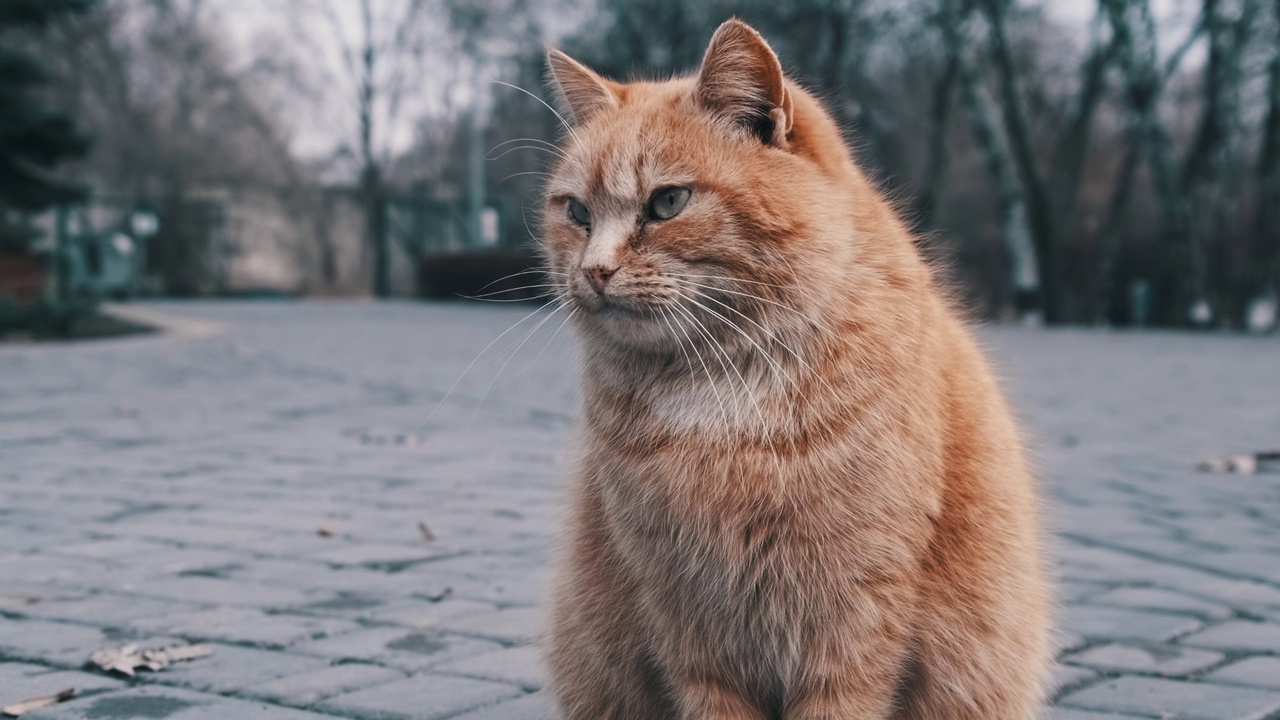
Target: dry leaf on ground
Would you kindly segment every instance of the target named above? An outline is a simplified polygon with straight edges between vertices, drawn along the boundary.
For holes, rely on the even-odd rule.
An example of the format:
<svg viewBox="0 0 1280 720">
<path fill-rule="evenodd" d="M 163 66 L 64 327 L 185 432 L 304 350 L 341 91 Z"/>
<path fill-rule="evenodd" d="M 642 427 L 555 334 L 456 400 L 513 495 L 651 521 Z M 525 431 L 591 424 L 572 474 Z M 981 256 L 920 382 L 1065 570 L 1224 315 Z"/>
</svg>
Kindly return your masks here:
<svg viewBox="0 0 1280 720">
<path fill-rule="evenodd" d="M 437 538 L 434 533 L 433 533 L 424 521 L 418 521 L 418 528 L 425 541 L 433 541 Z"/>
<path fill-rule="evenodd" d="M 33 698 L 24 701 L 6 706 L 2 710 L 3 715 L 7 717 L 18 717 L 27 713 L 70 700 L 75 697 L 75 691 L 73 687 L 52 695 Z"/>
<path fill-rule="evenodd" d="M 1234 473 L 1244 475 L 1253 475 L 1259 473 L 1280 473 L 1280 449 L 1249 454 L 1239 455 L 1205 461 L 1198 464 L 1197 469 L 1202 472 L 1215 474 Z"/>
<path fill-rule="evenodd" d="M 193 660 L 211 655 L 214 651 L 211 647 L 203 645 L 175 646 L 146 650 L 140 650 L 136 644 L 130 644 L 119 648 L 97 651 L 91 655 L 90 661 L 105 671 L 119 673 L 132 678 L 137 669 L 161 670 L 174 662 Z"/>
</svg>

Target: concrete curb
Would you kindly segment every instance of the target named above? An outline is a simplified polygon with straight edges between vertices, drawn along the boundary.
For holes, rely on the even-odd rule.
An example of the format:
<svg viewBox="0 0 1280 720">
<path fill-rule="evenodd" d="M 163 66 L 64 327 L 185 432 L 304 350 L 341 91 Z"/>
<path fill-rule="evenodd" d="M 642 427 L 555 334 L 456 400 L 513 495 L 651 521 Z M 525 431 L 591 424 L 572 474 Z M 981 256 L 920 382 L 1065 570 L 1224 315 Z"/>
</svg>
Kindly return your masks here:
<svg viewBox="0 0 1280 720">
<path fill-rule="evenodd" d="M 122 321 L 153 327 L 163 334 L 189 338 L 206 338 L 226 333 L 229 329 L 225 324 L 169 314 L 150 308 L 130 304 L 112 303 L 103 303 L 100 307 L 100 311 Z"/>
</svg>

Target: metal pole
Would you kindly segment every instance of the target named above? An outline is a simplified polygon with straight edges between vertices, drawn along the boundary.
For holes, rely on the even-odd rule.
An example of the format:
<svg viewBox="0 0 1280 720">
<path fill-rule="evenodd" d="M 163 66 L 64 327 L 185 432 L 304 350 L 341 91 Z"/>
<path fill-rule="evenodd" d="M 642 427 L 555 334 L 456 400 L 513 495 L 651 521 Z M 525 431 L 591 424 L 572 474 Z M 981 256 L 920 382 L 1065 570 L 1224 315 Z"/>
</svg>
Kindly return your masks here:
<svg viewBox="0 0 1280 720">
<path fill-rule="evenodd" d="M 484 152 L 483 145 L 483 129 L 478 105 L 473 109 L 470 121 L 469 146 L 469 187 L 468 191 L 470 240 L 473 248 L 479 248 L 482 237 L 481 217 L 485 202 Z"/>
<path fill-rule="evenodd" d="M 69 233 L 69 208 L 64 205 L 58 205 L 55 209 L 55 222 L 54 245 L 52 256 L 53 270 L 52 275 L 53 281 L 48 293 L 51 299 L 55 301 L 64 299 L 67 282 Z"/>
</svg>

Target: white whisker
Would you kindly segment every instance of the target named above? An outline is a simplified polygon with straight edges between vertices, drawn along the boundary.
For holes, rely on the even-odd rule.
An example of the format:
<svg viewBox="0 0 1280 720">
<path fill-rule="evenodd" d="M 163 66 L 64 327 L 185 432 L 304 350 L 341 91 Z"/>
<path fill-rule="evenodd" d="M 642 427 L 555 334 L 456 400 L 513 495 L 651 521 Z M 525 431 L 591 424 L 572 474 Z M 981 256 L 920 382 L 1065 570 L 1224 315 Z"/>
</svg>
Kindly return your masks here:
<svg viewBox="0 0 1280 720">
<path fill-rule="evenodd" d="M 726 427 L 730 427 L 730 415 L 713 377 L 700 352 L 690 336 L 680 327 L 678 321 L 673 328 L 673 333 L 677 327 L 689 342 L 693 355 L 697 357 L 703 369 L 708 381 L 710 389 L 715 396 L 720 407 L 723 419 Z"/>
<path fill-rule="evenodd" d="M 512 350 L 506 360 L 491 380 L 476 407 L 468 424 L 468 430 L 473 424 L 496 382 L 519 351 L 527 342 L 541 327 L 565 307 L 565 303 L 561 302 L 543 320 L 536 324 Z"/>
<path fill-rule="evenodd" d="M 491 82 L 511 88 L 523 93 L 536 100 L 553 113 L 563 126 L 575 140 L 579 139 L 570 123 L 553 107 L 535 94 L 521 87 L 499 80 L 492 80 Z"/>
<path fill-rule="evenodd" d="M 530 145 L 521 145 L 506 150 L 496 155 L 489 155 L 485 156 L 485 160 L 490 162 L 499 160 L 513 152 L 520 150 L 535 150 L 552 154 L 567 160 L 567 157 L 558 151 L 543 147 Z"/>
<path fill-rule="evenodd" d="M 798 389 L 798 385 L 795 380 L 788 375 L 772 355 L 752 337 L 736 324 L 721 314 L 681 292 L 680 297 L 719 319 L 732 329 L 738 333 L 760 352 L 765 359 L 770 363 L 779 379 L 790 383 L 794 388 Z M 702 295 L 695 290 L 691 292 Z"/>
<path fill-rule="evenodd" d="M 691 287 L 704 289 L 726 294 L 750 299 L 786 310 L 803 320 L 808 327 L 823 333 L 833 339 L 837 338 L 831 329 L 820 323 L 814 321 L 813 317 L 795 308 L 773 300 L 749 293 L 740 292 L 705 284 L 685 281 L 684 285 Z M 696 293 L 700 296 L 706 298 L 734 311 L 745 318 L 746 316 L 729 305 L 721 302 L 704 293 Z M 668 273 L 674 277 L 688 277 L 672 273 Z"/>
<path fill-rule="evenodd" d="M 492 281 L 478 289 L 482 292 L 489 287 L 502 281 L 528 274 L 541 273 L 551 275 L 567 275 L 567 273 L 552 270 L 548 268 L 531 268 L 526 270 L 510 274 Z"/>
<path fill-rule="evenodd" d="M 519 142 L 524 142 L 533 143 L 533 146 L 525 145 L 514 149 L 538 149 L 553 153 L 568 161 L 568 156 L 553 143 L 538 138 L 525 138 L 515 138 L 499 143 L 489 150 L 485 157 L 486 160 L 495 160 L 506 155 L 510 150 L 504 152 L 497 156 L 493 156 L 494 151 L 507 145 Z"/>
<path fill-rule="evenodd" d="M 689 310 L 678 305 L 673 305 L 673 307 L 685 313 L 711 345 L 714 350 L 722 357 L 721 364 L 727 373 L 731 373 L 737 377 L 742 384 L 743 388 L 754 407 L 761 423 L 761 433 L 767 433 L 769 425 L 765 417 L 758 399 L 752 391 L 748 382 L 745 377 L 733 362 L 728 354 L 703 325 Z"/>
<path fill-rule="evenodd" d="M 677 277 L 697 279 L 704 279 L 721 280 L 733 282 L 757 285 L 779 289 L 788 290 L 792 290 L 796 287 L 779 285 L 757 281 L 748 280 L 731 276 L 705 275 L 697 275 L 669 272 L 667 274 Z"/>
<path fill-rule="evenodd" d="M 543 171 L 526 171 L 522 172 L 519 172 L 508 175 L 498 182 L 499 185 L 513 178 L 523 176 L 534 175 L 538 175 L 547 177 L 551 177 L 551 174 Z"/>
<path fill-rule="evenodd" d="M 503 337 L 551 304 L 551 302 L 541 306 L 519 320 L 496 337 L 478 353 L 451 385 L 442 398 L 424 420 L 417 427 L 415 432 L 419 431 L 430 421 L 452 394 L 460 382 L 485 353 Z"/>
<path fill-rule="evenodd" d="M 742 317 L 768 336 L 773 341 L 793 356 L 798 363 L 815 378 L 824 385 L 826 389 L 832 393 L 833 397 L 837 395 L 831 385 L 798 353 L 779 338 L 753 319 L 728 305 L 695 290 L 691 290 L 697 295 L 720 305 Z M 751 342 L 755 344 L 753 339 L 736 325 L 720 314 L 695 300 L 686 296 L 686 299 L 710 313 L 718 317 L 738 331 Z"/>
<path fill-rule="evenodd" d="M 540 284 L 530 285 L 507 289 L 497 290 L 486 293 L 473 296 L 458 294 L 461 297 L 468 299 L 481 299 L 501 294 L 525 290 L 543 288 L 555 288 L 560 287 L 556 284 L 552 283 L 542 283 Z"/>
</svg>

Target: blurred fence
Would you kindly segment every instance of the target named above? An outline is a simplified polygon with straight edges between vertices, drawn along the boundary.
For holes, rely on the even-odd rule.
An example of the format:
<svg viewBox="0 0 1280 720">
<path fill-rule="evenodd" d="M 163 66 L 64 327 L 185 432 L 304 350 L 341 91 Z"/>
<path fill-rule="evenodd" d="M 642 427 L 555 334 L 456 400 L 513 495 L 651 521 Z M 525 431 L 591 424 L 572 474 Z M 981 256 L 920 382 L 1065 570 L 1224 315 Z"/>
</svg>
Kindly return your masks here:
<svg viewBox="0 0 1280 720">
<path fill-rule="evenodd" d="M 102 196 L 80 204 L 60 206 L 44 218 L 45 241 L 35 249 L 50 260 L 49 292 L 63 298 L 166 296 L 361 295 L 370 292 L 372 276 L 379 261 L 385 263 L 389 297 L 469 297 L 502 276 L 530 269 L 535 263 L 520 207 L 485 205 L 477 218 L 468 203 L 414 195 L 387 196 L 378 203 L 380 237 L 370 239 L 366 211 L 354 189 L 331 189 L 312 195 L 292 196 L 251 193 L 210 192 L 177 198 Z M 27 295 L 41 295 L 41 260 L 34 257 L 20 265 L 15 259 L 6 265 L 6 278 L 20 278 Z"/>
</svg>

